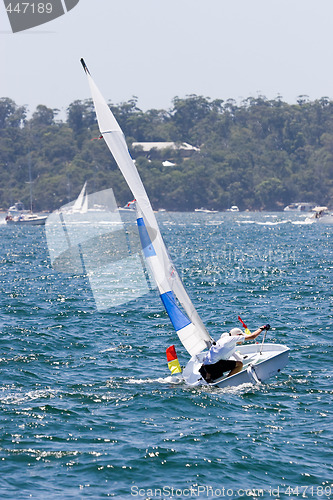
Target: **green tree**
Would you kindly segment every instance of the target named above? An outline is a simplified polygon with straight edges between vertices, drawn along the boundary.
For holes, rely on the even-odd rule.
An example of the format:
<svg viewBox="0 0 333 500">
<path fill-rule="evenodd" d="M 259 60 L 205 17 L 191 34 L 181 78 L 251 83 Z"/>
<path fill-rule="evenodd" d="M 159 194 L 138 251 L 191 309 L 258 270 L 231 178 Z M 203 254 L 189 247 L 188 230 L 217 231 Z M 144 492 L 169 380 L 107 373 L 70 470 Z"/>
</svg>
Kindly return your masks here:
<svg viewBox="0 0 333 500">
<path fill-rule="evenodd" d="M 175 97 L 170 110 L 139 110 L 136 96 L 120 105 L 110 105 L 123 130 L 154 207 L 172 210 L 191 210 L 201 206 L 222 210 L 236 203 L 240 208 L 277 210 L 294 201 L 312 201 L 328 205 L 333 205 L 333 102 L 326 97 L 312 102 L 305 96 L 300 96 L 296 104 L 284 103 L 280 96 L 270 101 L 263 96 L 249 98 L 238 104 L 232 98 L 225 101 L 192 95 L 182 99 Z M 100 137 L 92 100 L 75 101 L 68 106 L 67 121 L 55 120 L 57 111 L 40 104 L 30 119 L 26 120 L 26 108 L 6 97 L 0 100 L 0 168 L 2 182 L 0 188 L 0 206 L 4 207 L 20 198 L 28 205 L 28 166 L 31 161 L 35 206 L 41 209 L 52 209 L 74 199 L 86 180 L 90 192 L 113 186 L 119 204 L 126 204 L 132 197 L 120 172 L 104 141 L 95 139 Z M 163 141 L 186 142 L 201 148 L 188 159 L 180 150 L 151 151 L 148 158 L 132 149 L 131 144 L 138 141 Z M 162 166 L 165 159 L 172 160 L 175 166 Z"/>
<path fill-rule="evenodd" d="M 30 121 L 29 120 L 29 125 L 33 127 L 38 127 L 49 126 L 53 124 L 54 124 L 54 118 L 58 110 L 50 109 L 43 105 L 38 105 L 35 112 L 34 112 Z"/>
<path fill-rule="evenodd" d="M 26 106 L 17 106 L 14 101 L 8 98 L 0 98 L 0 129 L 4 129 L 8 127 L 12 127 L 16 128 L 21 127 L 26 117 Z"/>
</svg>

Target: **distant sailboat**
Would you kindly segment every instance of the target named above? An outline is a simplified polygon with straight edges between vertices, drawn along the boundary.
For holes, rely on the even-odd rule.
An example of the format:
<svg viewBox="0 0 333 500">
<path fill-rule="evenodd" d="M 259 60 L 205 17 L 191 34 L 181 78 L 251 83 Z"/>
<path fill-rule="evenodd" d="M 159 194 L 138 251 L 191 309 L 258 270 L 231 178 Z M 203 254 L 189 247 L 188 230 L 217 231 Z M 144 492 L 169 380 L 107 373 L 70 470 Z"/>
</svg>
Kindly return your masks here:
<svg viewBox="0 0 333 500">
<path fill-rule="evenodd" d="M 31 176 L 31 165 L 30 154 L 29 157 L 29 181 L 28 183 L 30 187 L 30 210 L 25 210 L 23 203 L 19 201 L 9 208 L 5 218 L 5 222 L 10 225 L 44 225 L 47 219 L 47 215 L 40 215 L 33 212 L 32 191 L 32 184 L 33 182 Z"/>
<path fill-rule="evenodd" d="M 192 357 L 184 371 L 184 381 L 192 386 L 201 383 L 205 384 L 198 371 L 208 348 L 212 345 L 213 340 L 203 323 L 189 297 L 177 272 L 170 258 L 162 237 L 151 205 L 143 184 L 128 150 L 124 135 L 110 109 L 93 80 L 83 59 L 81 61 L 88 79 L 95 107 L 98 122 L 101 133 L 136 200 L 138 215 L 137 220 L 143 252 L 152 275 L 155 280 L 164 306 L 183 346 Z M 289 348 L 275 344 L 267 344 L 263 345 L 251 344 L 240 348 L 244 358 L 244 370 L 228 378 L 222 378 L 211 384 L 221 387 L 228 385 L 238 385 L 245 382 L 257 383 L 279 372 L 287 364 Z"/>
<path fill-rule="evenodd" d="M 87 181 L 86 181 L 80 192 L 78 197 L 73 204 L 70 204 L 67 209 L 67 210 L 72 212 L 73 213 L 83 213 L 87 212 L 88 208 L 88 196 L 86 192 Z"/>
<path fill-rule="evenodd" d="M 10 225 L 44 225 L 47 219 L 47 215 L 40 215 L 24 210 L 19 210 L 15 209 L 18 203 L 8 209 L 5 219 L 5 222 Z"/>
<path fill-rule="evenodd" d="M 129 201 L 124 207 L 119 207 L 118 210 L 121 211 L 127 211 L 125 212 L 131 211 L 135 212 L 135 208 L 136 200 L 131 200 L 133 201 Z"/>
</svg>

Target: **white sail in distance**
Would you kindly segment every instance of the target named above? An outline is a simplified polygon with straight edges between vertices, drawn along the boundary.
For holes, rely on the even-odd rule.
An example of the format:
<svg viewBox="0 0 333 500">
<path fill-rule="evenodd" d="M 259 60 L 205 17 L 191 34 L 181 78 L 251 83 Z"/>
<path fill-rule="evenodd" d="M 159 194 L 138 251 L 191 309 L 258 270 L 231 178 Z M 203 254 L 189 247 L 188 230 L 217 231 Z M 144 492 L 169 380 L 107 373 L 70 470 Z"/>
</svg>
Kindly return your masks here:
<svg viewBox="0 0 333 500">
<path fill-rule="evenodd" d="M 114 116 L 91 76 L 83 59 L 80 60 L 87 75 L 96 113 L 99 128 L 102 135 L 137 202 L 140 213 L 138 223 L 143 251 L 159 290 L 162 301 L 173 325 L 182 343 L 191 356 L 197 354 L 210 346 L 213 339 L 209 335 L 187 293 L 179 276 L 170 259 L 159 229 L 158 225 L 147 194 L 138 172 L 129 152 L 124 135 Z M 176 296 L 185 311 L 186 315 L 180 309 L 175 298 Z"/>
<path fill-rule="evenodd" d="M 84 202 L 84 198 L 85 198 L 87 182 L 86 181 L 78 197 L 74 203 L 72 207 L 72 210 L 75 211 L 79 211 L 82 209 Z"/>
</svg>

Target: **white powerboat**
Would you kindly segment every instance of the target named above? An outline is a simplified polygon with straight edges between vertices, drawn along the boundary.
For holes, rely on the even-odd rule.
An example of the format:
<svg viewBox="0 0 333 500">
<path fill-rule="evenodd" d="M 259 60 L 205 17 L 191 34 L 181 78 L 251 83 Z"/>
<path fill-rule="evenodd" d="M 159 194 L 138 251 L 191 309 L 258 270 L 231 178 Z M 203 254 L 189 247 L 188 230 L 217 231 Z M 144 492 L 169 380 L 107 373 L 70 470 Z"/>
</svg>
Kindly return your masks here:
<svg viewBox="0 0 333 500">
<path fill-rule="evenodd" d="M 5 218 L 5 222 L 10 225 L 44 225 L 48 215 L 39 215 L 27 210 L 26 211 L 22 202 L 18 202 L 11 206 L 8 210 Z"/>
<path fill-rule="evenodd" d="M 306 222 L 318 222 L 329 223 L 333 223 L 333 213 L 329 213 L 328 207 L 324 206 L 317 206 L 312 209 L 313 214 L 309 217 L 307 217 Z"/>
<path fill-rule="evenodd" d="M 203 209 L 205 208 L 201 208 L 199 209 L 195 209 L 195 212 L 208 213 L 217 213 L 219 212 L 215 210 Z"/>
<path fill-rule="evenodd" d="M 292 204 L 286 206 L 284 209 L 285 212 L 309 212 L 313 210 L 316 205 L 316 203 L 306 202 L 298 202 L 296 203 L 290 203 Z"/>
<path fill-rule="evenodd" d="M 31 213 L 27 213 L 29 214 L 20 214 L 22 215 L 11 217 L 13 216 L 6 216 L 5 220 L 7 224 L 12 225 L 45 225 L 46 219 L 47 219 L 47 215 L 39 215 Z"/>
</svg>

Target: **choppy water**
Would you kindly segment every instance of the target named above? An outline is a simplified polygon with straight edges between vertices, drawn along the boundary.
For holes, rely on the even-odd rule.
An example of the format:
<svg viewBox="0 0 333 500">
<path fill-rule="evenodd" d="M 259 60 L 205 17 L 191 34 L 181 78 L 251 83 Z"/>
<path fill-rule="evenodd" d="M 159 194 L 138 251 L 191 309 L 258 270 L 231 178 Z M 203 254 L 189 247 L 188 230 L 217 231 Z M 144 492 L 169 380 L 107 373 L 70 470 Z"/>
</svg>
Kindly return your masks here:
<svg viewBox="0 0 333 500">
<path fill-rule="evenodd" d="M 332 258 L 333 225 L 304 224 L 304 217 L 284 214 L 162 214 L 158 215 L 166 242 L 194 302 L 213 337 L 237 323 L 239 313 L 252 329 L 268 321 L 272 326 L 267 340 L 286 344 L 291 348 L 290 363 L 279 376 L 262 385 L 228 389 L 192 388 L 169 382 L 164 349 L 175 342 L 181 363 L 186 363 L 187 357 L 172 330 L 157 296 L 153 294 L 117 310 L 101 313 L 95 311 L 93 300 L 83 278 L 56 274 L 50 266 L 43 227 L 0 227 L 1 332 L 0 355 L 1 385 L 0 498 L 12 499 L 189 498 L 333 498 L 332 471 Z"/>
</svg>

